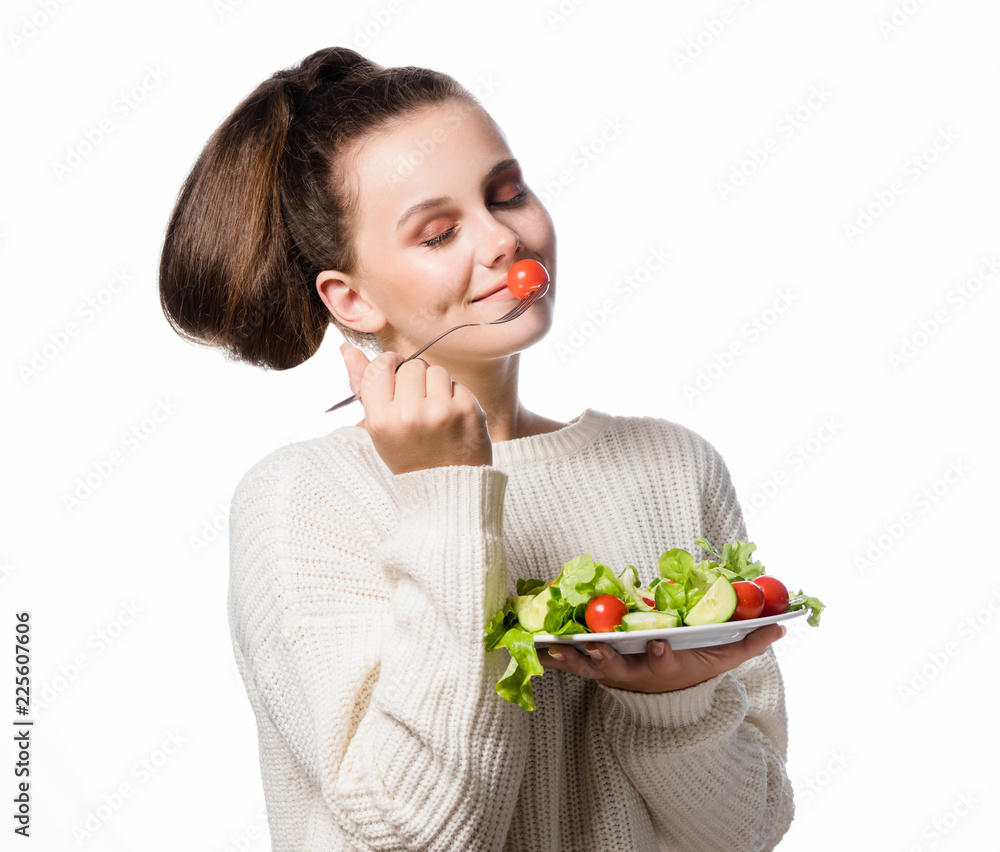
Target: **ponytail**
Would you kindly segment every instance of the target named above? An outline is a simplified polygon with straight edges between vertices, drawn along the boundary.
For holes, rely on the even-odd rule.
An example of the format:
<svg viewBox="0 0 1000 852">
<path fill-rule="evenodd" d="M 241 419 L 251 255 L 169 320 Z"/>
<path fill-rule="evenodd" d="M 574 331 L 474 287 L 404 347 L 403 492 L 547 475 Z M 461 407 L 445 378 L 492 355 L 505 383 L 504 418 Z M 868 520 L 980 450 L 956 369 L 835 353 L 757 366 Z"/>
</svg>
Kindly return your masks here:
<svg viewBox="0 0 1000 852">
<path fill-rule="evenodd" d="M 424 68 L 383 68 L 346 48 L 329 48 L 310 55 L 297 67 L 277 72 L 247 97 L 212 135 L 182 187 L 166 230 L 159 271 L 161 306 L 172 327 L 185 339 L 223 349 L 233 358 L 266 368 L 282 370 L 299 365 L 317 350 L 331 321 L 353 345 L 380 351 L 378 337 L 344 327 L 332 316 L 316 292 L 315 275 L 328 268 L 352 273 L 357 265 L 351 228 L 357 212 L 337 164 L 346 143 L 376 130 L 392 118 L 421 106 L 456 98 L 477 104 L 473 96 L 450 77 Z"/>
</svg>

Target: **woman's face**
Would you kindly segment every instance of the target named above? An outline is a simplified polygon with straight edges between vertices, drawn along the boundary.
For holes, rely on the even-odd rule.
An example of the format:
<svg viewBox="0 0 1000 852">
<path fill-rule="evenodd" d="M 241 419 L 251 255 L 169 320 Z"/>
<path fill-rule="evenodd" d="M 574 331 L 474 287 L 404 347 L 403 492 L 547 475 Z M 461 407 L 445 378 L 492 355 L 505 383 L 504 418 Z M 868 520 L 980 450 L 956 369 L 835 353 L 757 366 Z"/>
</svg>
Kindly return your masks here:
<svg viewBox="0 0 1000 852">
<path fill-rule="evenodd" d="M 466 329 L 446 337 L 425 356 L 431 363 L 500 357 L 520 350 L 541 339 L 551 326 L 554 297 L 556 238 L 550 216 L 528 186 L 504 138 L 487 115 L 464 102 L 450 101 L 424 109 L 354 145 L 343 162 L 359 203 L 354 235 L 358 267 L 353 274 L 323 273 L 320 288 L 330 309 L 342 323 L 360 331 L 377 332 L 387 349 L 407 356 L 453 325 L 497 319 L 517 304 L 505 287 L 507 270 L 517 261 L 529 257 L 546 265 L 551 279 L 548 293 L 517 320 L 496 326 Z M 484 300 L 500 289 L 500 298 Z"/>
</svg>

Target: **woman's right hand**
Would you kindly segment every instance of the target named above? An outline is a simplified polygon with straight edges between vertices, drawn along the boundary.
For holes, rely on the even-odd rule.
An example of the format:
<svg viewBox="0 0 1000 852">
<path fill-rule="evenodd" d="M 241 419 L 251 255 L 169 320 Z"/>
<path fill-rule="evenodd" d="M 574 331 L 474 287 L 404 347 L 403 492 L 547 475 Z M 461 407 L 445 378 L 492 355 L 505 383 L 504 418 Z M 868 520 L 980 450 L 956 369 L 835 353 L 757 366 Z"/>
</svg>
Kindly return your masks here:
<svg viewBox="0 0 1000 852">
<path fill-rule="evenodd" d="M 444 367 L 432 365 L 418 358 L 399 366 L 405 360 L 396 352 L 385 352 L 370 361 L 362 351 L 345 343 L 341 347 L 347 368 L 351 390 L 359 397 L 365 412 L 364 424 L 379 455 L 393 474 L 450 465 L 492 465 L 492 447 L 485 414 L 472 392 L 462 384 L 455 382 Z"/>
</svg>

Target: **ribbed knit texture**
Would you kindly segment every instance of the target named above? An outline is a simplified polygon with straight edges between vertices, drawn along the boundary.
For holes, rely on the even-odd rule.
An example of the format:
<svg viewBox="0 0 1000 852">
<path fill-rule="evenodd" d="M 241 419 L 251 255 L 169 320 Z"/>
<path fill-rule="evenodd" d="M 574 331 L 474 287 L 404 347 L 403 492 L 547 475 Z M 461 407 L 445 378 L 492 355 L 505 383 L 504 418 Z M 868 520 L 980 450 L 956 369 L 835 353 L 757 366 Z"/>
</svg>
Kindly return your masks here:
<svg viewBox="0 0 1000 852">
<path fill-rule="evenodd" d="M 496 443 L 492 467 L 455 466 L 391 475 L 362 428 L 353 426 L 275 452 L 256 465 L 240 483 L 232 503 L 229 611 L 235 655 L 258 725 L 261 768 L 275 852 L 345 850 L 426 850 L 430 852 L 653 852 L 736 852 L 773 849 L 793 818 L 791 787 L 785 771 L 787 721 L 781 675 L 771 651 L 731 672 L 685 690 L 655 696 L 606 688 L 590 680 L 554 670 L 532 680 L 538 709 L 530 714 L 496 695 L 495 685 L 507 664 L 506 651 L 484 652 L 482 627 L 521 577 L 554 577 L 564 562 L 588 552 L 617 572 L 633 563 L 646 583 L 655 575 L 658 555 L 672 546 L 703 556 L 694 543 L 701 534 L 717 545 L 747 537 L 726 465 L 710 444 L 682 426 L 658 419 L 616 417 L 589 409 L 558 432 Z"/>
</svg>

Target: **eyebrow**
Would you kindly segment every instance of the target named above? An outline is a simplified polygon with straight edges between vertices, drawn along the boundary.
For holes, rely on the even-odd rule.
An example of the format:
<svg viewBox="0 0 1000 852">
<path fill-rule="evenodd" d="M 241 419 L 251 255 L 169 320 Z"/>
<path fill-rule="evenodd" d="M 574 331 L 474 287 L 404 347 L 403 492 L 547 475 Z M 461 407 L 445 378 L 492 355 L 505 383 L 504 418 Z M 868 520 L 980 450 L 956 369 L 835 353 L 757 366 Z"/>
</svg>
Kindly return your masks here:
<svg viewBox="0 0 1000 852">
<path fill-rule="evenodd" d="M 451 197 L 443 196 L 424 200 L 412 206 L 405 211 L 397 223 L 396 230 L 398 231 L 409 218 L 426 210 L 443 205 L 452 201 Z M 521 166 L 516 158 L 509 158 L 496 163 L 486 174 L 484 180 L 489 180 L 507 169 Z"/>
</svg>

